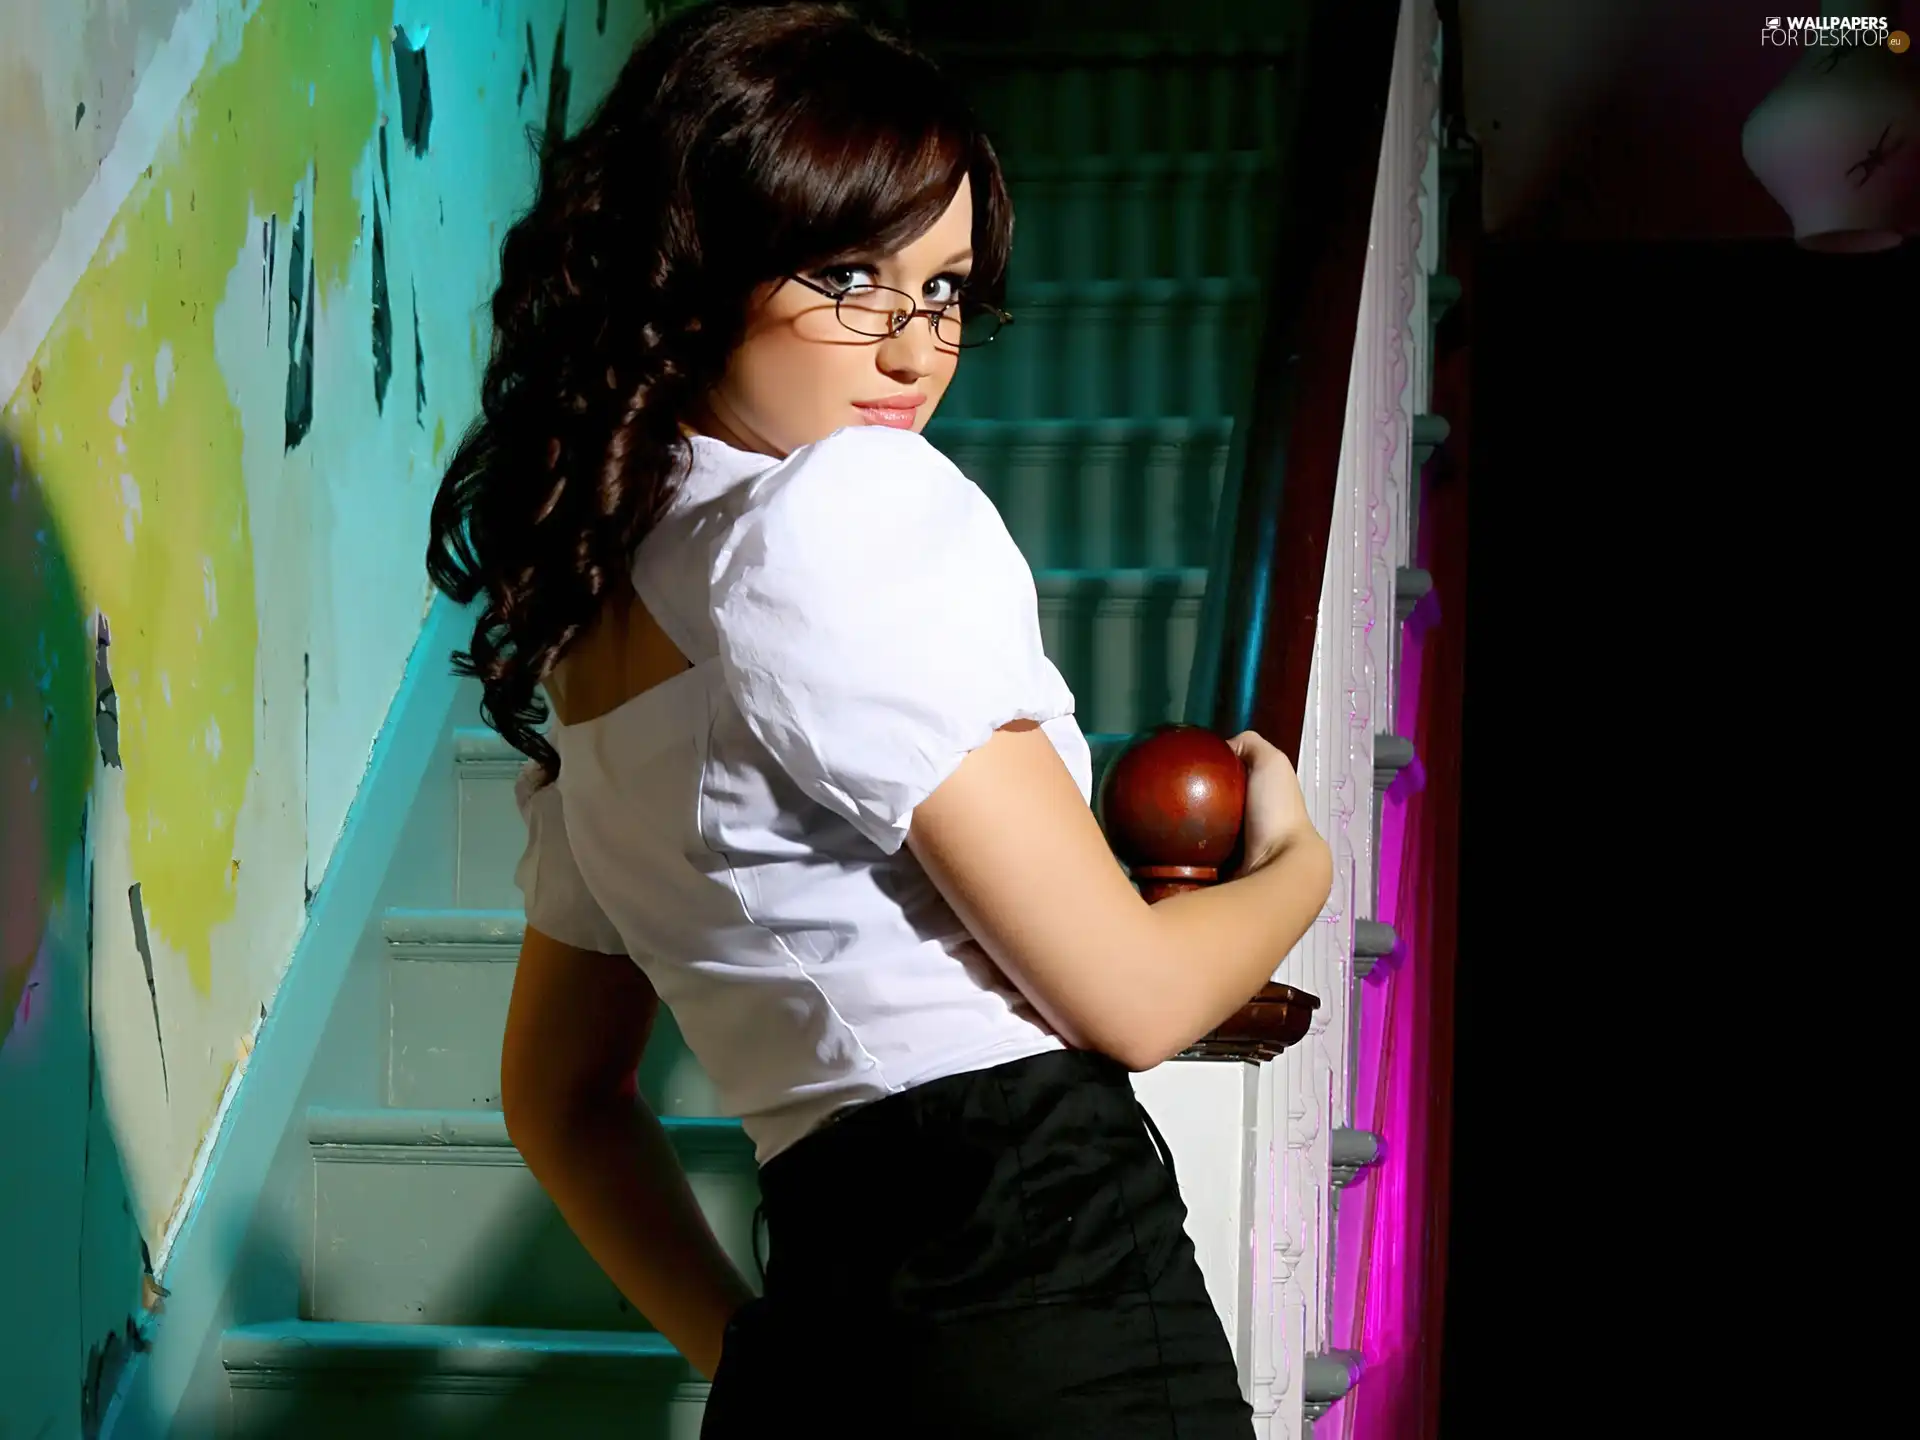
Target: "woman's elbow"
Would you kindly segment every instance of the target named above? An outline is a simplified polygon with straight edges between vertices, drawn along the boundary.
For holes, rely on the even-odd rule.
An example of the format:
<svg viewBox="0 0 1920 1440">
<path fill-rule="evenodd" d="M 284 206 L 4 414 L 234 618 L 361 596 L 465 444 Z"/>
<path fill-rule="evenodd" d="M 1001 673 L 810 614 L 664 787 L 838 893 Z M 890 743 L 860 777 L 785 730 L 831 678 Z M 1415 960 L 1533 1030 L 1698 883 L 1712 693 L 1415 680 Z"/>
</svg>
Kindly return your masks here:
<svg viewBox="0 0 1920 1440">
<path fill-rule="evenodd" d="M 1143 1073 L 1154 1069 L 1181 1054 L 1187 1047 L 1187 1041 L 1176 1042 L 1163 1035 L 1156 1034 L 1139 1037 L 1109 1052 L 1110 1056 L 1132 1073 Z"/>
<path fill-rule="evenodd" d="M 1142 1073 L 1156 1068 L 1186 1049 L 1187 1041 L 1176 1041 L 1152 1016 L 1114 1017 L 1106 1023 L 1082 1027 L 1083 1040 L 1074 1047 L 1096 1050 L 1121 1065 L 1131 1073 Z"/>
<path fill-rule="evenodd" d="M 585 1100 L 578 1087 L 535 1066 L 502 1063 L 500 1102 L 504 1124 L 509 1139 L 524 1157 L 549 1151 L 556 1143 L 563 1142 Z"/>
<path fill-rule="evenodd" d="M 543 1098 L 539 1087 L 531 1083 L 524 1073 L 503 1065 L 500 1095 L 502 1116 L 509 1141 L 524 1154 L 530 1149 L 536 1149 L 554 1131 L 552 1103 Z"/>
</svg>

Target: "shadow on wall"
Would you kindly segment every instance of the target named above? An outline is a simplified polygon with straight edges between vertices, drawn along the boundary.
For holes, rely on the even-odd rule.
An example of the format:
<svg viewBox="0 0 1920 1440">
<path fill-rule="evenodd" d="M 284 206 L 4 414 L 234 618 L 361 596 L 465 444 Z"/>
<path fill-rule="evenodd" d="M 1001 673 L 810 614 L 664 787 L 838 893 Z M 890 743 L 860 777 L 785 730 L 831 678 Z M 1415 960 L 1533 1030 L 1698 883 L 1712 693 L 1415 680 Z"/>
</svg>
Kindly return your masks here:
<svg viewBox="0 0 1920 1440">
<path fill-rule="evenodd" d="M 11 433 L 0 426 L 0 1136 L 5 1136 L 0 1187 L 0 1436 L 52 1440 L 95 1435 L 116 1380 L 139 1339 L 144 1308 L 158 1299 L 111 1118 L 104 1107 L 92 1021 L 93 896 L 88 797 L 96 764 L 118 764 L 117 720 L 112 696 L 97 691 L 89 622 L 56 525 Z"/>
</svg>

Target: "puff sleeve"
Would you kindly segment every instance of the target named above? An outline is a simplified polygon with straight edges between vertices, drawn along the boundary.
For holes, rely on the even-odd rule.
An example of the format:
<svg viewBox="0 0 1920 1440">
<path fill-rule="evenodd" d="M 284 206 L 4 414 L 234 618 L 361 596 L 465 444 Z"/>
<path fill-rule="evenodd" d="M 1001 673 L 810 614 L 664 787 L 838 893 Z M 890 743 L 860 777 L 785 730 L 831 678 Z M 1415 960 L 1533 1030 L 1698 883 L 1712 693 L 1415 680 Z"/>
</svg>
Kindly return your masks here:
<svg viewBox="0 0 1920 1440">
<path fill-rule="evenodd" d="M 628 953 L 626 943 L 595 900 L 578 868 L 567 832 L 559 788 L 547 780 L 539 763 L 530 761 L 522 768 L 515 785 L 516 802 L 528 829 L 528 842 L 515 872 L 515 883 L 522 892 L 527 923 L 553 939 L 584 950 L 620 955 Z"/>
<path fill-rule="evenodd" d="M 1032 572 L 989 499 L 918 434 L 874 427 L 843 430 L 797 453 L 763 479 L 749 509 L 717 553 L 712 577 L 713 615 L 726 683 L 749 728 L 809 796 L 848 821 L 887 854 L 903 845 L 914 808 L 1000 727 L 1019 718 L 1045 723 L 1074 712 L 1073 694 L 1043 651 Z"/>
</svg>

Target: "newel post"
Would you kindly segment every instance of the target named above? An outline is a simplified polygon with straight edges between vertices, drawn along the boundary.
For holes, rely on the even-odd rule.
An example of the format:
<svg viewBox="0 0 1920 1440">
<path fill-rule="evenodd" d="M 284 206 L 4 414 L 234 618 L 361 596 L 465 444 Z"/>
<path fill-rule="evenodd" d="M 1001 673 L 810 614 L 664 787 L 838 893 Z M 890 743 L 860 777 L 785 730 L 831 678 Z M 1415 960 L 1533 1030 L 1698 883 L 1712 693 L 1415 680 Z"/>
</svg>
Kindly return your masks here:
<svg viewBox="0 0 1920 1440">
<path fill-rule="evenodd" d="M 1245 800 L 1245 768 L 1224 739 L 1202 726 L 1170 723 L 1144 733 L 1110 764 L 1102 783 L 1098 811 L 1110 845 L 1149 904 L 1222 881 L 1237 864 Z M 1268 1061 L 1304 1036 L 1320 999 L 1296 988 L 1270 980 L 1222 1025 L 1182 1053 L 1184 1057 Z"/>
</svg>

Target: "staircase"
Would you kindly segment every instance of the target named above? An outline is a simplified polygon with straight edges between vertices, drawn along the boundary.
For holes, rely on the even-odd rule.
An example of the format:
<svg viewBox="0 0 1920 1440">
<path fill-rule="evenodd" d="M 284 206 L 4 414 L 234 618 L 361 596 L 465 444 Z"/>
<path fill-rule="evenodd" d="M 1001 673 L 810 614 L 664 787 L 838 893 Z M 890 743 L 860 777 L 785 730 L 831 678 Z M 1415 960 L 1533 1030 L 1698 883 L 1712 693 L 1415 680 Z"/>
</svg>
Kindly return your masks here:
<svg viewBox="0 0 1920 1440">
<path fill-rule="evenodd" d="M 1248 400 L 1277 182 L 1284 36 L 1238 31 L 1229 12 L 1213 16 L 1186 6 L 1178 32 L 1104 29 L 1073 14 L 1028 14 L 1014 39 L 929 45 L 967 86 L 1006 167 L 1018 221 L 1007 304 L 1017 320 L 988 350 L 970 353 L 927 435 L 992 497 L 1034 569 L 1046 647 L 1074 690 L 1098 770 L 1130 734 L 1182 716 L 1236 413 Z"/>
<path fill-rule="evenodd" d="M 968 9 L 976 33 L 929 38 L 929 45 L 969 86 L 1005 161 L 1020 222 L 1008 306 L 1018 320 L 990 349 L 971 353 L 929 434 L 996 502 L 1035 570 L 1046 646 L 1073 688 L 1099 764 L 1131 733 L 1182 714 L 1236 410 L 1247 400 L 1276 180 L 1282 33 L 1248 34 L 1241 7 L 1208 0 L 1180 7 L 1179 34 L 1152 32 L 1166 5 L 985 5 Z M 464 691 L 414 811 L 377 929 L 365 937 L 308 1087 L 303 1131 L 286 1166 L 282 1246 L 298 1256 L 297 1309 L 227 1330 L 220 1347 L 231 1437 L 620 1435 L 625 1440 L 695 1438 L 707 1388 L 629 1306 L 579 1248 L 506 1139 L 497 1063 L 522 923 L 511 875 L 525 837 L 511 794 L 519 758 L 477 721 L 477 690 Z M 717 1117 L 711 1088 L 664 1013 L 642 1070 L 641 1090 L 664 1120 L 717 1232 L 751 1277 L 752 1150 L 737 1122 Z M 254 1263 L 290 1269 L 288 1253 Z"/>
</svg>

